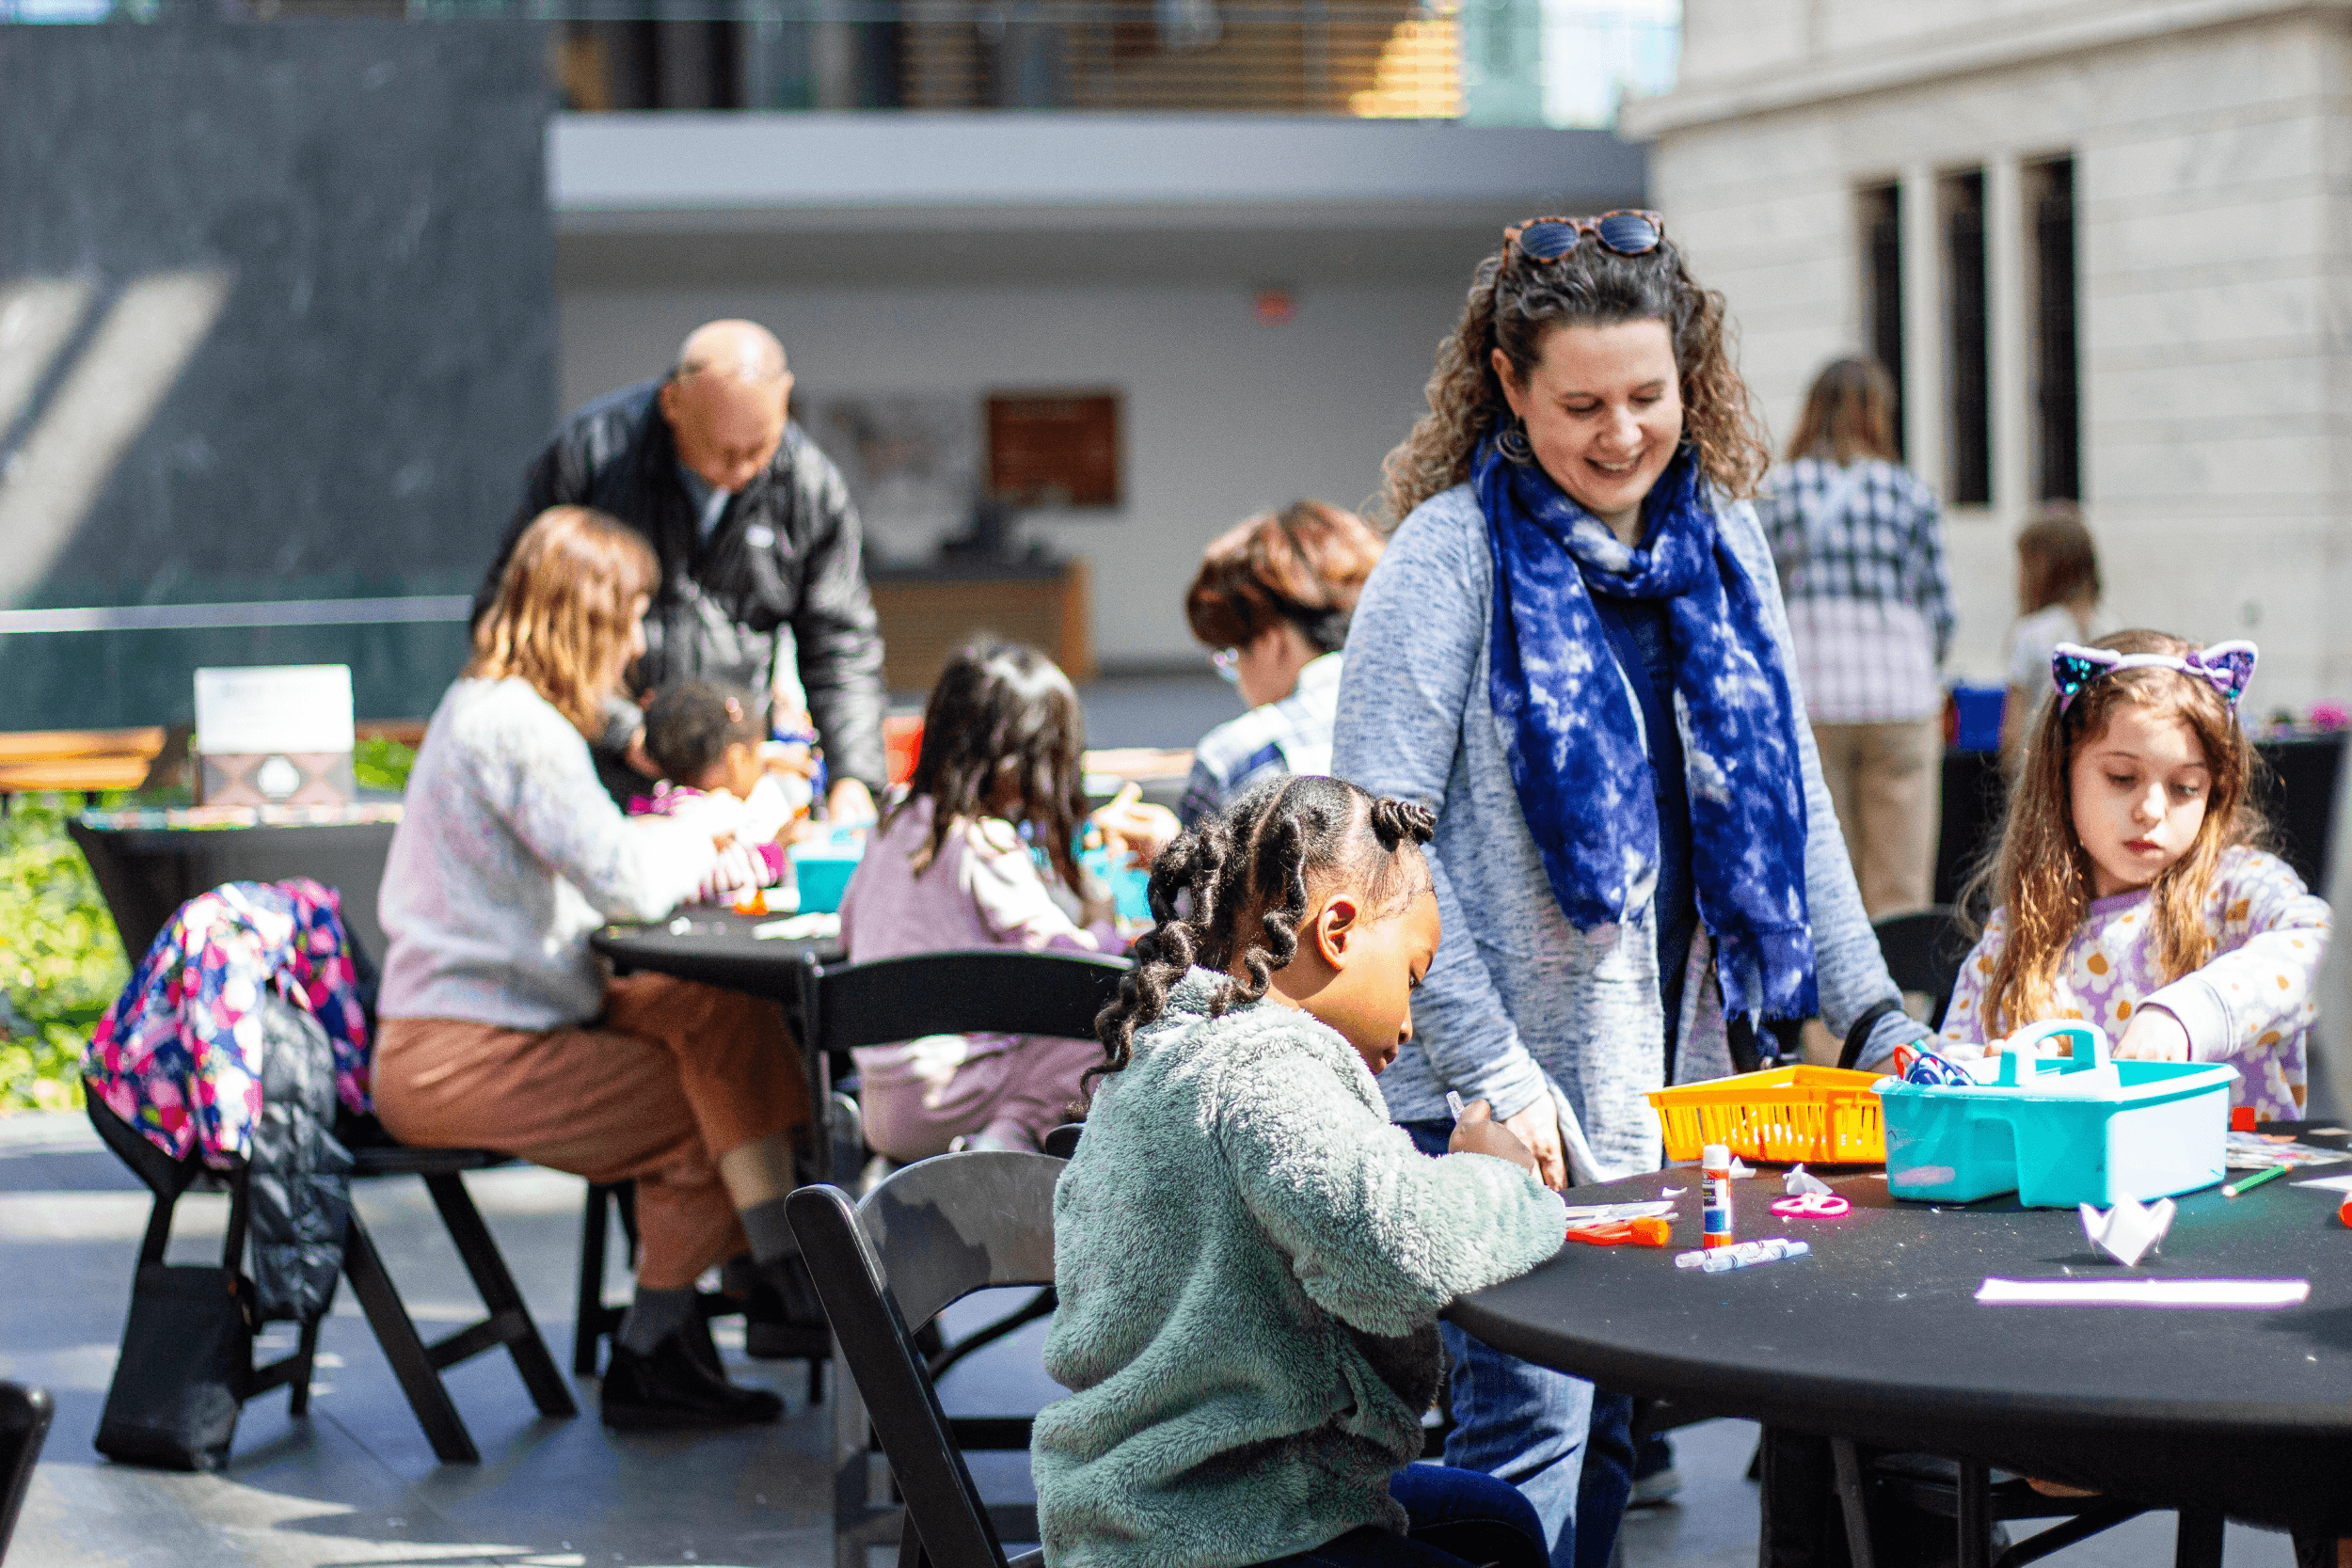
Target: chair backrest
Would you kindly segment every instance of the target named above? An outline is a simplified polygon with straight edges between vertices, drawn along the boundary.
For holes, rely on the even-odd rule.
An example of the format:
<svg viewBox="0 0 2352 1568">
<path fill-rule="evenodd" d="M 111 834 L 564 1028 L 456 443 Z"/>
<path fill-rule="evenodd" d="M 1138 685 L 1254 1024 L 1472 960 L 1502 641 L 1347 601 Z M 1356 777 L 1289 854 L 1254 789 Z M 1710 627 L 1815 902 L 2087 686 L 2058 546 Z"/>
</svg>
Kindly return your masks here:
<svg viewBox="0 0 2352 1568">
<path fill-rule="evenodd" d="M 1066 1161 L 1074 1155 L 1083 1132 L 1084 1123 L 1073 1122 L 1058 1125 L 1048 1131 L 1041 1141 L 1044 1153 Z"/>
<path fill-rule="evenodd" d="M 46 1391 L 0 1381 L 0 1559 L 5 1557 L 12 1532 L 54 1414 L 54 1402 Z"/>
<path fill-rule="evenodd" d="M 1926 993 L 1931 1000 L 1930 1026 L 1940 1026 L 1962 965 L 1973 945 L 1956 907 L 1939 904 L 1923 911 L 1885 917 L 1873 923 L 1873 929 L 1891 977 L 1901 991 Z"/>
<path fill-rule="evenodd" d="M 805 1044 L 818 1053 L 888 1043 L 938 1034 L 988 1033 L 1091 1038 L 1095 1016 L 1116 997 L 1120 981 L 1133 967 L 1125 958 L 1073 953 L 1034 953 L 1012 948 L 912 955 L 868 962 L 820 963 L 813 953 L 804 961 L 802 990 Z"/>
<path fill-rule="evenodd" d="M 985 1151 L 938 1157 L 901 1168 L 855 1206 L 839 1187 L 803 1186 L 788 1196 L 786 1210 L 841 1349 L 927 1556 L 937 1568 L 1006 1568 L 1003 1548 L 948 1424 L 913 1331 L 973 1291 L 991 1287 L 1050 1284 L 1053 1276 L 1053 1189 L 1065 1163 L 1041 1154 Z"/>
</svg>

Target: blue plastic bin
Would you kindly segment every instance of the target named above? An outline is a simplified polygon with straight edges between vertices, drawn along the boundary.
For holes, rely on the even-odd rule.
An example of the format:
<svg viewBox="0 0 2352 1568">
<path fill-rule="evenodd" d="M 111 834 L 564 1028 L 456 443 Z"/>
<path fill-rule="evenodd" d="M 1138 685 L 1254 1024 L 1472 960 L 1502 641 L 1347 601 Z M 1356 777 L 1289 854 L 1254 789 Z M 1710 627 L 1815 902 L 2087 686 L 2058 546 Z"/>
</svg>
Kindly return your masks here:
<svg viewBox="0 0 2352 1568">
<path fill-rule="evenodd" d="M 1999 750 L 2007 692 L 2005 688 L 1963 686 L 1953 687 L 1951 695 L 1955 715 L 1953 748 L 1960 751 L 1990 752 Z"/>
<path fill-rule="evenodd" d="M 790 847 L 789 852 L 799 898 L 799 913 L 837 912 L 850 881 L 862 857 L 865 842 L 864 832 L 850 829 L 834 829 L 826 836 Z"/>
<path fill-rule="evenodd" d="M 2020 1032 L 2018 1043 L 2067 1037 L 2074 1046 L 2073 1058 L 2042 1060 L 2015 1051 L 2003 1054 L 1994 1083 L 1965 1085 L 1891 1085 L 1881 1090 L 1890 1193 L 1903 1199 L 1968 1202 L 2015 1189 L 2024 1206 L 2069 1208 L 2087 1202 L 2106 1209 L 2123 1196 L 2144 1201 L 2206 1187 L 2223 1180 L 2231 1084 L 2238 1074 L 2227 1065 L 2112 1061 L 2104 1031 L 2086 1023 L 2053 1023 Z"/>
<path fill-rule="evenodd" d="M 1122 920 L 1150 924 L 1152 918 L 1148 899 L 1149 871 L 1133 867 L 1125 851 L 1105 847 L 1081 851 L 1078 857 L 1082 871 L 1106 884 L 1112 894 L 1116 914 Z"/>
</svg>

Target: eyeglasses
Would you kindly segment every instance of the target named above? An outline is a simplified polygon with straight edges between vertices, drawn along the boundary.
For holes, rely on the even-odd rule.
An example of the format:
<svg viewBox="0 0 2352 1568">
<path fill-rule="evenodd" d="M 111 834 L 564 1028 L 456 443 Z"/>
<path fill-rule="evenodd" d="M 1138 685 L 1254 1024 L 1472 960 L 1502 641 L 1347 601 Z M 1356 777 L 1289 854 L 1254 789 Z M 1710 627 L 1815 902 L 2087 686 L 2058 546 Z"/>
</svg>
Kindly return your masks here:
<svg viewBox="0 0 2352 1568">
<path fill-rule="evenodd" d="M 1241 657 L 1241 650 L 1237 648 L 1226 648 L 1212 653 L 1212 663 L 1217 674 L 1229 684 L 1237 686 L 1239 682 L 1238 663 Z"/>
<path fill-rule="evenodd" d="M 1612 252 L 1629 256 L 1645 254 L 1663 243 L 1663 216 L 1657 212 L 1643 210 L 1617 210 L 1592 217 L 1538 217 L 1505 230 L 1506 254 L 1514 245 L 1532 261 L 1555 261 L 1573 251 L 1586 233 Z"/>
</svg>

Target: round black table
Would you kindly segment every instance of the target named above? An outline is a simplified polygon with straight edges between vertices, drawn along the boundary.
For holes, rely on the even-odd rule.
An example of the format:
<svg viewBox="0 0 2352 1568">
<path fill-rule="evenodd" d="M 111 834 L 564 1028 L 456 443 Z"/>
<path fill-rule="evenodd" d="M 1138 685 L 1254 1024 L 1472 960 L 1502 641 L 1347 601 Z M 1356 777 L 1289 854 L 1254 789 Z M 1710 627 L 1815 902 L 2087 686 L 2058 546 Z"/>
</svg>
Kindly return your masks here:
<svg viewBox="0 0 2352 1568">
<path fill-rule="evenodd" d="M 1451 1320 L 1493 1346 L 1619 1391 L 1784 1429 L 1968 1461 L 2100 1490 L 2155 1507 L 2193 1509 L 2319 1535 L 2352 1535 L 2352 1233 L 2335 1217 L 2343 1195 L 2297 1188 L 2296 1172 L 2232 1200 L 2213 1189 L 2185 1196 L 2159 1254 L 2137 1271 L 2163 1276 L 2308 1277 L 2309 1301 L 2279 1311 L 1979 1305 L 1972 1299 L 1983 1279 L 2122 1274 L 2091 1247 L 2074 1211 L 2019 1210 L 2012 1196 L 1962 1207 L 1896 1202 L 1877 1174 L 1831 1178 L 1854 1212 L 1841 1220 L 1778 1219 L 1767 1206 L 1784 1191 L 1778 1171 L 1736 1183 L 1739 1235 L 1804 1238 L 1811 1256 L 1713 1275 L 1676 1269 L 1673 1252 L 1699 1245 L 1699 1173 L 1682 1167 L 1571 1192 L 1568 1202 L 1634 1201 L 1680 1186 L 1673 1250 L 1571 1245 L 1533 1273 L 1455 1303 Z"/>
<path fill-rule="evenodd" d="M 644 970 L 706 983 L 781 1002 L 793 1016 L 799 1012 L 801 972 L 809 954 L 827 963 L 845 956 L 838 935 L 811 938 L 758 937 L 755 928 L 775 925 L 787 916 L 720 914 L 696 911 L 667 921 L 640 926 L 610 926 L 591 935 L 590 948 L 610 960 L 620 974 Z"/>
</svg>

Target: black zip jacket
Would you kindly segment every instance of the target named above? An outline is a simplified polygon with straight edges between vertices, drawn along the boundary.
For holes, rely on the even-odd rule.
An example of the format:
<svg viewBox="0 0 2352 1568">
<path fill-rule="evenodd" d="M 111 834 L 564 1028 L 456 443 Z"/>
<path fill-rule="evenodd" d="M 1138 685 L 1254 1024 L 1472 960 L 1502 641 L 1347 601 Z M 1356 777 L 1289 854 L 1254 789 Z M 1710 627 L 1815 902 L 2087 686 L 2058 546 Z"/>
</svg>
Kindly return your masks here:
<svg viewBox="0 0 2352 1568">
<path fill-rule="evenodd" d="M 730 500 L 707 540 L 699 539 L 692 501 L 681 479 L 672 433 L 659 410 L 657 377 L 602 397 L 572 414 L 528 471 L 524 498 L 476 600 L 476 620 L 492 601 L 508 556 L 526 526 L 549 505 L 580 504 L 610 514 L 643 533 L 660 560 L 663 580 L 644 623 L 648 653 L 631 671 L 631 694 L 689 677 L 719 680 L 764 694 L 768 689 L 780 629 L 788 627 L 796 646 L 798 671 L 833 778 L 859 778 L 879 797 L 884 784 L 882 648 L 862 565 L 861 526 L 842 477 L 793 421 L 768 467 Z M 617 759 L 643 719 L 635 705 L 616 695 L 598 759 L 609 784 L 627 782 Z"/>
</svg>

